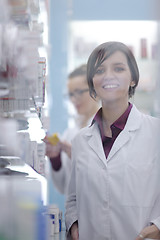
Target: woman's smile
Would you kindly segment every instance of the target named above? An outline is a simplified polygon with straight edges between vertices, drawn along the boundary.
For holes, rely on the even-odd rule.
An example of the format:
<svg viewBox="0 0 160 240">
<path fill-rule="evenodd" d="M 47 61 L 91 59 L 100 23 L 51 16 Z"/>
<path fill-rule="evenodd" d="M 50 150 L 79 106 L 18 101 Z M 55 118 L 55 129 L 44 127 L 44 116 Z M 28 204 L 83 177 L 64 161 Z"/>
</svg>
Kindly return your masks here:
<svg viewBox="0 0 160 240">
<path fill-rule="evenodd" d="M 116 84 L 106 84 L 102 87 L 105 89 L 114 89 L 118 87 L 120 85 Z"/>
</svg>

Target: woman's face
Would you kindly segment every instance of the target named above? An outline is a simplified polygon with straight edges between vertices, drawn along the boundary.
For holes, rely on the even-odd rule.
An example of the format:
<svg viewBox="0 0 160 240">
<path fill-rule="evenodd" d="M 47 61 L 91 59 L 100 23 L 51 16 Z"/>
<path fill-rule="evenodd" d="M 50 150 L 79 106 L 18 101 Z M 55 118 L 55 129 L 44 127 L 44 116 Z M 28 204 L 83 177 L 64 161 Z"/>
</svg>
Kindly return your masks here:
<svg viewBox="0 0 160 240">
<path fill-rule="evenodd" d="M 93 110 L 93 106 L 96 104 L 94 100 L 90 97 L 89 92 L 88 83 L 87 85 L 86 77 L 84 76 L 76 76 L 78 77 L 74 77 L 70 79 L 69 78 L 68 85 L 68 90 L 70 98 L 70 99 L 78 113 L 78 114 L 86 116 L 90 114 Z"/>
<path fill-rule="evenodd" d="M 125 54 L 119 51 L 117 51 L 114 53 L 99 66 L 93 78 L 93 83 L 97 96 L 102 100 L 102 104 L 103 102 L 107 103 L 123 101 L 128 102 L 128 95 L 129 87 L 134 85 L 134 83 L 131 78 L 131 74 L 127 61 Z"/>
</svg>

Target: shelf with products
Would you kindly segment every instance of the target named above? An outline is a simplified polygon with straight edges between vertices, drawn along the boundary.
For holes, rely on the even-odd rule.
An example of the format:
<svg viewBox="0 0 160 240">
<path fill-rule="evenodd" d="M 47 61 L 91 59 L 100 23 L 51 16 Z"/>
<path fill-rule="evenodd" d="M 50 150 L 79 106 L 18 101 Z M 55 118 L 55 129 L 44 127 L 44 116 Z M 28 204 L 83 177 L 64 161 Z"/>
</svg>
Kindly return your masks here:
<svg viewBox="0 0 160 240">
<path fill-rule="evenodd" d="M 45 121 L 44 107 L 45 103 L 45 87 L 47 76 L 46 72 L 47 64 L 47 59 L 46 42 L 44 45 L 43 36 L 45 25 L 39 18 L 41 11 L 41 1 L 25 0 L 9 0 L 7 1 L 0 1 L 0 7 L 1 11 L 0 18 L 0 203 L 0 211 L 5 217 L 0 222 L 0 239 L 5 239 L 9 240 L 18 239 L 29 239 L 33 240 L 40 239 L 44 240 L 48 239 L 48 227 L 46 223 L 48 221 L 47 204 L 47 184 L 46 167 L 47 161 L 45 157 L 45 146 L 42 139 L 45 135 L 44 123 Z M 44 50 L 44 57 L 39 51 L 40 48 Z"/>
<path fill-rule="evenodd" d="M 27 123 L 28 119 L 32 119 L 33 111 L 34 111 L 41 122 L 43 118 L 43 108 L 45 101 L 45 85 L 47 76 L 46 75 L 46 57 L 40 56 L 39 52 L 39 48 L 45 48 L 42 35 L 44 26 L 43 22 L 39 22 L 39 16 L 41 11 L 40 6 L 41 1 L 24 0 L 18 1 L 13 1 L 9 0 L 4 2 L 0 1 L 0 5 L 3 14 L 0 17 L 0 50 L 1 54 L 0 59 L 0 119 L 3 123 L 5 118 L 6 125 L 8 119 L 16 121 L 17 127 L 19 134 L 19 127 L 22 128 L 22 121 L 24 124 L 24 129 L 21 129 L 27 131 Z M 3 141 L 1 136 L 0 141 L 2 146 Z M 23 132 L 21 130 L 21 135 L 23 135 Z M 3 133 L 7 135 L 9 133 Z"/>
</svg>

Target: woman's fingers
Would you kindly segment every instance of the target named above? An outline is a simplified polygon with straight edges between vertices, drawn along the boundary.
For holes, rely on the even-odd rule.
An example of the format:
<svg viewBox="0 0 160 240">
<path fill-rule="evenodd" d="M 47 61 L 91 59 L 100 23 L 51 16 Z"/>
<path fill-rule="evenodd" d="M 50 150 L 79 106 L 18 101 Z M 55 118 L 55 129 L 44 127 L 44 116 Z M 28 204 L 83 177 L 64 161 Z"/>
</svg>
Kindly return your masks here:
<svg viewBox="0 0 160 240">
<path fill-rule="evenodd" d="M 146 238 L 155 239 L 160 239 L 160 231 L 157 227 L 157 226 L 153 224 L 153 225 L 146 227 L 142 230 L 135 240 L 141 240 Z"/>
</svg>

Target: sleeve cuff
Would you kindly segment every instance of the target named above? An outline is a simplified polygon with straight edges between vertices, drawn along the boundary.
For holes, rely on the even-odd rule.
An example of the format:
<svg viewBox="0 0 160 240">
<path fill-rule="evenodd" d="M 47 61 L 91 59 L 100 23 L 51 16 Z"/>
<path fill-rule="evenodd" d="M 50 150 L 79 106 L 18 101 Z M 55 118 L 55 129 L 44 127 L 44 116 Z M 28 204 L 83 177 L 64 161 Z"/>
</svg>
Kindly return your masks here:
<svg viewBox="0 0 160 240">
<path fill-rule="evenodd" d="M 60 153 L 57 157 L 51 158 L 50 159 L 50 160 L 53 170 L 58 171 L 60 170 L 62 164 L 61 159 Z"/>
<path fill-rule="evenodd" d="M 152 223 L 156 225 L 159 230 L 160 230 L 160 217 L 157 218 L 151 221 L 151 225 Z"/>
</svg>

